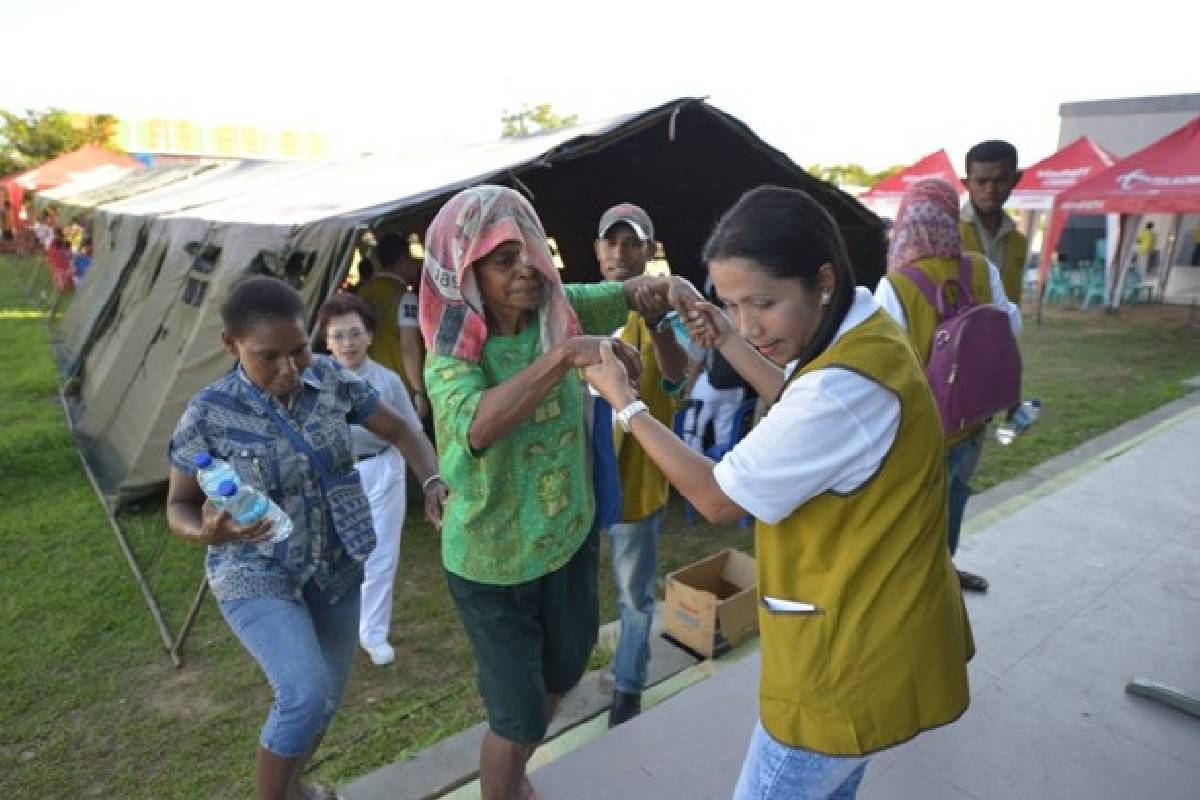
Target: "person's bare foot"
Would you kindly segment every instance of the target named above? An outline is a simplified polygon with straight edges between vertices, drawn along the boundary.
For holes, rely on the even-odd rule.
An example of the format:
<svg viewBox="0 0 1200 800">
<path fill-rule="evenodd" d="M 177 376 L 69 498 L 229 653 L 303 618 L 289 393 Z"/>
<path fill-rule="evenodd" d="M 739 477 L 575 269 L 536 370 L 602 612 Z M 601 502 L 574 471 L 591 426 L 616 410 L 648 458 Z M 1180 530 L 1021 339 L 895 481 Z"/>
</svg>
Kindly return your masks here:
<svg viewBox="0 0 1200 800">
<path fill-rule="evenodd" d="M 518 787 L 518 796 L 519 800 L 537 800 L 537 795 L 527 775 L 522 777 Z"/>
</svg>

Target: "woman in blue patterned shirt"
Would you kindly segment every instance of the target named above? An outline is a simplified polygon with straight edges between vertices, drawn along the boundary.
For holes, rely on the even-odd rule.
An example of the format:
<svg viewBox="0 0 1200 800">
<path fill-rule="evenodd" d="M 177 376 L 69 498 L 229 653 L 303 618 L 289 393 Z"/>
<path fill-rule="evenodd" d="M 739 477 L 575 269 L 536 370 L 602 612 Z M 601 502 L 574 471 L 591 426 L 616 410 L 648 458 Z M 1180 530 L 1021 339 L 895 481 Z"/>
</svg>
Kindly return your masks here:
<svg viewBox="0 0 1200 800">
<path fill-rule="evenodd" d="M 299 785 L 299 777 L 339 705 L 354 660 L 364 562 L 376 543 L 370 510 L 354 466 L 349 423 L 358 423 L 397 447 L 424 487 L 426 515 L 439 526 L 447 490 L 436 473 L 436 455 L 420 428 L 401 418 L 369 385 L 328 357 L 311 355 L 302 299 L 290 286 L 274 278 L 252 277 L 236 284 L 221 307 L 223 346 L 238 359 L 238 366 L 192 398 L 171 439 L 168 521 L 175 534 L 207 545 L 206 574 L 226 622 L 265 672 L 276 697 L 261 735 L 255 766 L 259 800 L 291 800 L 335 795 Z M 295 530 L 286 540 L 271 545 L 269 523 L 260 522 L 241 529 L 226 511 L 217 512 L 199 487 L 192 458 L 202 450 L 228 460 L 243 480 L 267 494 L 290 516 Z"/>
</svg>

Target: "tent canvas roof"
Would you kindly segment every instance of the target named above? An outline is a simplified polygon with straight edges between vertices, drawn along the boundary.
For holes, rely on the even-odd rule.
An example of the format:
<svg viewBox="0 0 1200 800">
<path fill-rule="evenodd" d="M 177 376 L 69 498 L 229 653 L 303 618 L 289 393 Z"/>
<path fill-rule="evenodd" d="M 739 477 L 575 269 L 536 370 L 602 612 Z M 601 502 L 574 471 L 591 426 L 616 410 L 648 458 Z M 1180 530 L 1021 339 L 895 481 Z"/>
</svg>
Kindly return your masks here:
<svg viewBox="0 0 1200 800">
<path fill-rule="evenodd" d="M 193 163 L 159 165 L 129 172 L 113 182 L 68 194 L 65 187 L 56 190 L 56 194 L 61 194 L 56 202 L 61 206 L 88 209 L 107 203 L 114 203 L 120 200 L 155 190 L 213 168 L 221 161 L 198 161 Z"/>
<path fill-rule="evenodd" d="M 1012 208 L 1023 209 L 1049 209 L 1054 197 L 1112 165 L 1114 157 L 1088 137 L 1083 136 L 1048 157 L 1025 169 L 1022 177 L 1014 189 L 1007 205 Z"/>
</svg>

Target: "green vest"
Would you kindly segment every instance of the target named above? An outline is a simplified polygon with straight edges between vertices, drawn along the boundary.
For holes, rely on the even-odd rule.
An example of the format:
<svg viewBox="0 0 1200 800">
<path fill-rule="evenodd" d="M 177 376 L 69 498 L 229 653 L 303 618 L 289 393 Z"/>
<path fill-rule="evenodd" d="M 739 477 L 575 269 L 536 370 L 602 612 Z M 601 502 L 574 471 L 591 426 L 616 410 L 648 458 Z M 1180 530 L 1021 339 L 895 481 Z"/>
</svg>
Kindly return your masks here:
<svg viewBox="0 0 1200 800">
<path fill-rule="evenodd" d="M 1006 236 L 1003 263 L 996 265 L 1000 273 L 1007 298 L 1020 307 L 1025 262 L 1027 258 L 1029 246 L 1027 237 L 1014 228 Z M 963 251 L 974 253 L 984 252 L 975 224 L 969 220 L 960 220 L 959 225 L 962 241 Z"/>
<path fill-rule="evenodd" d="M 830 755 L 863 755 L 900 743 L 921 732 L 956 720 L 966 709 L 969 697 L 966 661 L 975 653 L 971 631 L 946 543 L 947 491 L 944 444 L 940 420 L 925 378 L 901 330 L 881 309 L 800 370 L 795 377 L 821 368 L 840 367 L 855 371 L 889 389 L 900 400 L 900 423 L 895 442 L 874 477 L 848 496 L 829 492 L 810 499 L 777 525 L 756 524 L 758 595 L 816 604 L 819 613 L 775 612 L 760 601 L 761 654 L 760 713 L 765 729 L 778 741 Z"/>
<path fill-rule="evenodd" d="M 907 336 L 923 368 L 929 363 L 933 335 L 939 321 L 936 309 L 925 297 L 915 283 L 901 273 L 889 272 L 887 276 L 905 312 L 907 331 Z M 964 253 L 972 260 L 971 293 L 976 303 L 992 303 L 988 265 L 986 259 L 978 253 Z M 912 265 L 927 276 L 936 287 L 949 278 L 958 279 L 960 266 L 956 260 L 931 257 L 919 260 Z M 966 430 L 958 432 L 947 441 L 947 447 L 951 447 L 976 434 L 983 426 L 975 426 Z"/>
</svg>

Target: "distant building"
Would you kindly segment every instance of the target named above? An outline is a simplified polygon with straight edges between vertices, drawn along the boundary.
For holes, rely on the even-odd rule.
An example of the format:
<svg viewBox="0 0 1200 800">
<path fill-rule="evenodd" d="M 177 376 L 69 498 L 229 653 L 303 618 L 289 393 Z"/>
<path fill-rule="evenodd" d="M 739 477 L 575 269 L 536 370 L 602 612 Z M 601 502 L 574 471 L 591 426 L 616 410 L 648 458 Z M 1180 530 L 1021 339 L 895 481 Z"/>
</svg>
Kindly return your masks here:
<svg viewBox="0 0 1200 800">
<path fill-rule="evenodd" d="M 1200 115 L 1200 93 L 1189 94 L 1068 102 L 1060 105 L 1059 113 L 1061 118 L 1058 147 L 1062 148 L 1085 134 L 1119 158 L 1141 149 L 1175 130 Z"/>
<path fill-rule="evenodd" d="M 155 163 L 169 162 L 171 157 L 200 158 L 290 160 L 318 160 L 331 158 L 330 141 L 325 135 L 310 131 L 266 129 L 250 125 L 226 124 L 208 124 L 189 120 L 160 118 L 138 119 L 120 118 L 115 127 L 113 142 L 128 153 L 153 156 Z"/>
</svg>

